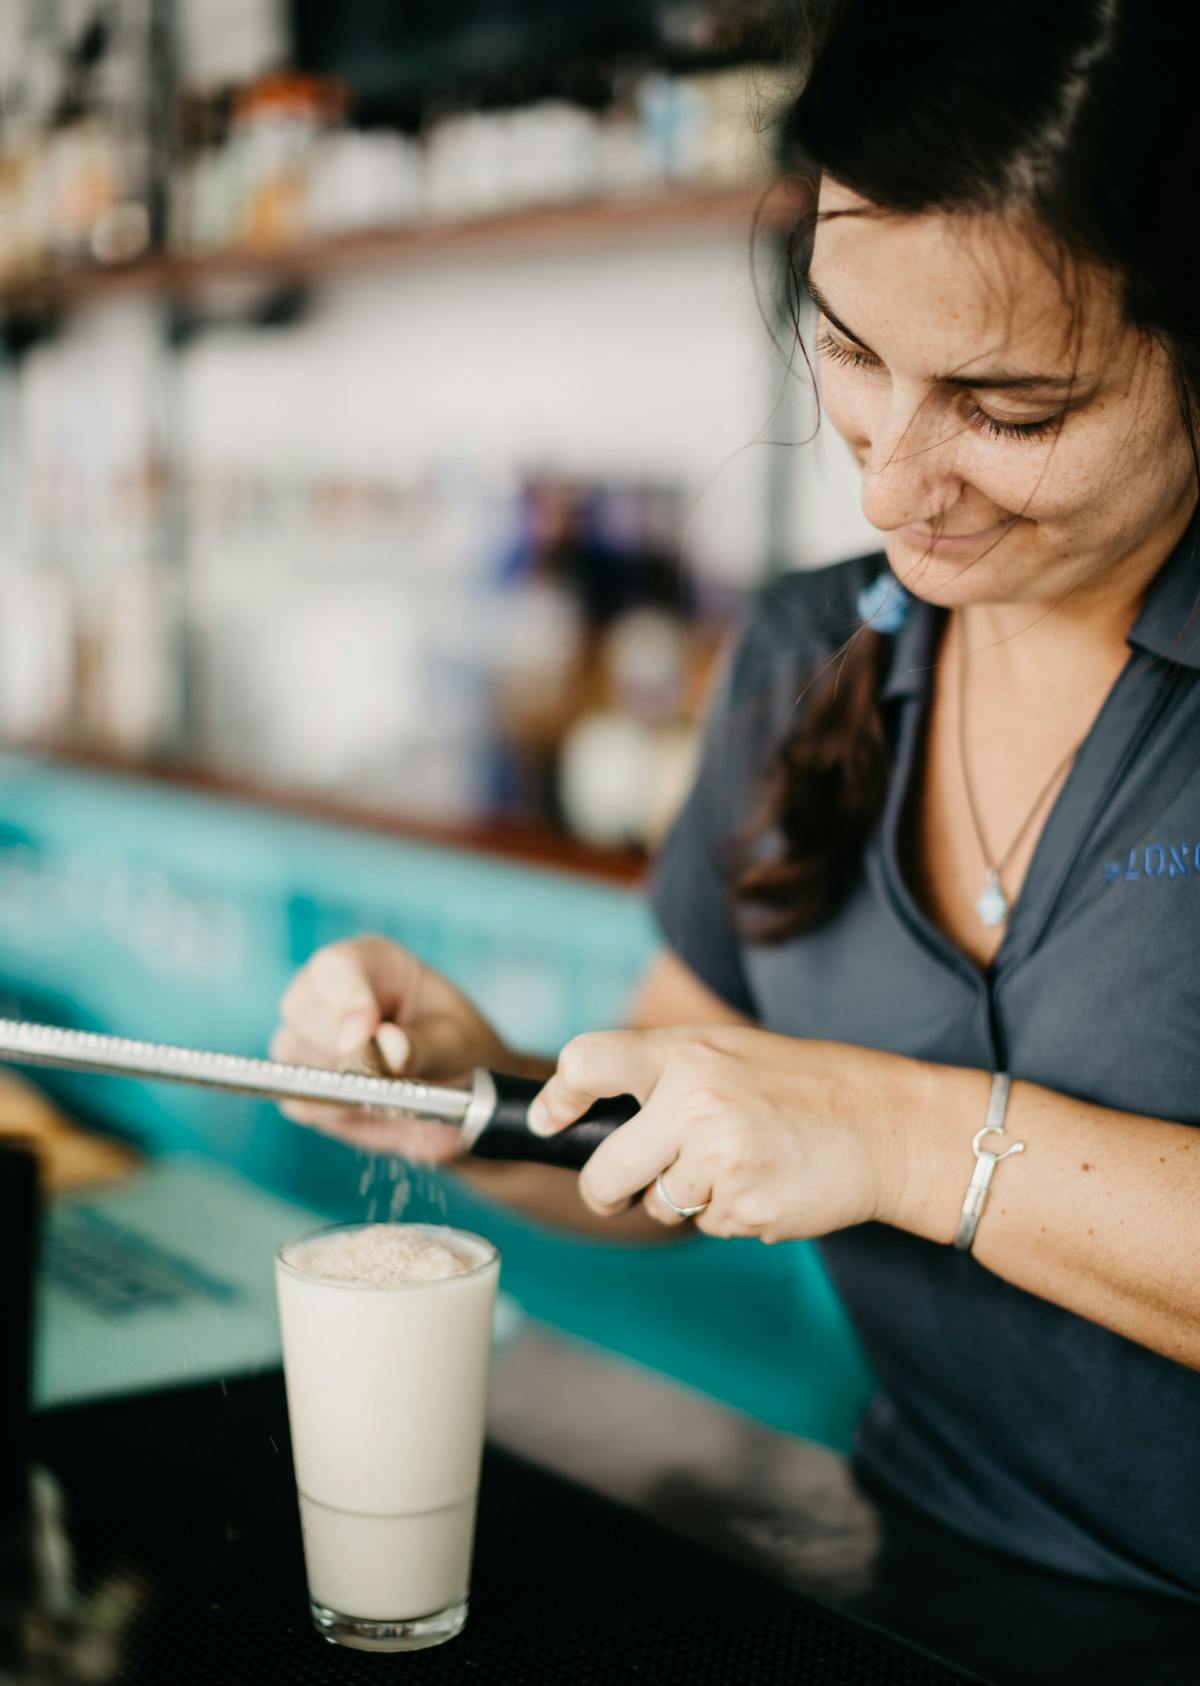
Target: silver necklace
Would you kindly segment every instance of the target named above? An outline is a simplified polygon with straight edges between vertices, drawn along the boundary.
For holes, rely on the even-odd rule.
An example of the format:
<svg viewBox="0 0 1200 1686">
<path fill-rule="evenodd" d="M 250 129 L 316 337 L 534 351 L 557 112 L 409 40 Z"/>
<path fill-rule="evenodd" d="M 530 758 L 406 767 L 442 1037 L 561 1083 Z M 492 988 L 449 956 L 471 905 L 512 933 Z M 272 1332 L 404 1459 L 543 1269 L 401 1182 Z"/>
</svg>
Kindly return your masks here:
<svg viewBox="0 0 1200 1686">
<path fill-rule="evenodd" d="M 985 882 L 975 904 L 980 919 L 985 927 L 993 928 L 1005 924 L 1009 916 L 1010 903 L 1002 883 L 1002 874 L 1051 790 L 1077 753 L 1079 745 L 1075 745 L 1058 765 L 1040 792 L 1020 828 L 1001 858 L 994 862 L 986 841 L 967 766 L 966 741 L 966 649 L 961 618 L 958 623 L 959 663 L 959 751 L 965 793 L 986 870 Z"/>
</svg>

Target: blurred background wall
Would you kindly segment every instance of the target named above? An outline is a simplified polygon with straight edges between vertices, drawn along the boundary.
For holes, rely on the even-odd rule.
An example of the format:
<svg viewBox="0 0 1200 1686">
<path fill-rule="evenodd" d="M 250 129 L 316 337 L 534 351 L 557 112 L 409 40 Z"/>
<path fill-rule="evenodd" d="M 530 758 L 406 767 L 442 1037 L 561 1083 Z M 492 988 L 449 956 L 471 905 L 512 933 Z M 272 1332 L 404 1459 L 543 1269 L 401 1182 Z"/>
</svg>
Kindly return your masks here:
<svg viewBox="0 0 1200 1686">
<path fill-rule="evenodd" d="M 286 978 L 318 944 L 370 927 L 395 935 L 470 990 L 515 1043 L 551 1052 L 576 1031 L 615 1021 L 655 939 L 635 882 L 687 786 L 708 677 L 744 597 L 778 572 L 872 549 L 847 456 L 816 416 L 785 308 L 785 249 L 793 213 L 774 128 L 793 81 L 788 0 L 404 0 L 0 0 L 0 1009 L 89 1028 L 262 1053 Z M 431 1184 L 413 1207 L 478 1222 L 503 1242 L 508 1288 L 535 1313 L 644 1358 L 774 1420 L 843 1444 L 869 1383 L 858 1349 L 812 1249 L 701 1243 L 628 1266 L 606 1249 L 562 1241 Z M 73 1117 L 159 1157 L 190 1150 L 332 1216 L 365 1215 L 374 1186 L 355 1157 L 250 1101 L 45 1074 L 41 1087 Z M 780 1375 L 780 1341 L 812 1349 L 810 1384 Z M 731 1315 L 698 1323 L 696 1295 Z"/>
<path fill-rule="evenodd" d="M 776 568 L 827 561 L 867 545 L 837 441 L 787 448 L 812 430 L 807 386 L 789 373 L 781 263 L 788 199 L 771 191 L 774 116 L 788 92 L 786 9 L 644 0 L 596 12 L 567 0 L 452 0 L 444 6 L 252 0 L 233 6 L 192 0 L 3 0 L 0 261 L 6 352 L 0 411 L 0 730 L 7 741 L 175 765 L 336 796 L 434 822 L 518 819 L 613 845 L 652 840 L 686 775 L 688 731 L 714 649 L 742 591 Z"/>
</svg>

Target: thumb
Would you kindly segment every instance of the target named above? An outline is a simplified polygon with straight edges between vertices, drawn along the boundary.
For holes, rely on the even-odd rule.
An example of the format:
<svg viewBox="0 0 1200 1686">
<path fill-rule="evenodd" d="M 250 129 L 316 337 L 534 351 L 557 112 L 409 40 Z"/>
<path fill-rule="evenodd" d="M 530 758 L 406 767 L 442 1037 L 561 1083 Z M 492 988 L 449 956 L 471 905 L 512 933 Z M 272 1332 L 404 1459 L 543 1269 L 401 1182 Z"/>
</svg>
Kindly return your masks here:
<svg viewBox="0 0 1200 1686">
<path fill-rule="evenodd" d="M 435 1081 L 446 1081 L 460 1077 L 473 1064 L 460 1021 L 448 1014 L 431 1014 L 400 1027 L 390 1022 L 383 1024 L 376 1033 L 376 1043 L 382 1057 L 392 1074 Z"/>
</svg>

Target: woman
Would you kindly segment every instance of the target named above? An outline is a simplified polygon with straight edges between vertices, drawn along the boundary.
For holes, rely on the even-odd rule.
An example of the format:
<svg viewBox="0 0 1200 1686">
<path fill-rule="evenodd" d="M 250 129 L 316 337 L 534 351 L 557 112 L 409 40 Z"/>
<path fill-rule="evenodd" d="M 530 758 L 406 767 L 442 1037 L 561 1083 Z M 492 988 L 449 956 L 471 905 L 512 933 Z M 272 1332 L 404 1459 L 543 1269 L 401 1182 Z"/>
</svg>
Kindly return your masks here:
<svg viewBox="0 0 1200 1686">
<path fill-rule="evenodd" d="M 1189 236 L 1200 144 L 1189 86 L 1196 27 L 1117 0 L 975 6 L 857 0 L 834 8 L 787 128 L 815 200 L 800 246 L 818 322 L 823 407 L 861 464 L 864 512 L 882 532 L 884 554 L 773 584 L 735 645 L 712 709 L 699 779 L 657 866 L 652 895 L 666 943 L 639 991 L 629 1030 L 583 1036 L 566 1047 L 539 1100 L 542 1128 L 563 1128 L 596 1097 L 632 1089 L 644 1108 L 591 1159 L 578 1190 L 611 1234 L 694 1222 L 713 1236 L 817 1237 L 882 1383 L 858 1437 L 863 1475 L 949 1528 L 1027 1560 L 1104 1582 L 1200 1599 L 1200 682 L 1196 405 L 1200 389 L 1200 285 Z M 437 1079 L 478 1063 L 549 1071 L 513 1054 L 452 986 L 382 939 L 365 938 L 318 953 L 287 992 L 277 1054 L 324 1061 L 353 1053 L 376 1031 L 394 1069 Z M 581 1221 L 554 1172 L 476 1166 L 464 1175 L 544 1216 Z M 419 1129 L 305 1115 L 360 1144 L 436 1152 Z M 966 1185 L 991 1171 L 986 1206 Z"/>
</svg>

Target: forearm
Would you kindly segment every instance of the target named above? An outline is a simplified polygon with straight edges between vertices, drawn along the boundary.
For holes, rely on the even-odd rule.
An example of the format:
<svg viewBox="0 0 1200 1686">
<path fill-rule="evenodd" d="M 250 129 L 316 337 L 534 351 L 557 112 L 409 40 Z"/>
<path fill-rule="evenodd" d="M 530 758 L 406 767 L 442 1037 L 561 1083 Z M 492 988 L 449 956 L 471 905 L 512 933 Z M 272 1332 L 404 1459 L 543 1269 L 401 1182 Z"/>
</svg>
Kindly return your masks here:
<svg viewBox="0 0 1200 1686">
<path fill-rule="evenodd" d="M 998 1165 L 973 1246 L 978 1263 L 1012 1283 L 1193 1368 L 1200 1368 L 1200 1132 L 1192 1127 L 1105 1109 L 1019 1081 L 1012 1087 L 1006 1129 L 1009 1138 L 1026 1142 L 1025 1152 Z M 888 1221 L 944 1245 L 952 1241 L 974 1163 L 970 1140 L 985 1118 L 990 1079 L 984 1072 L 906 1062 L 909 1069 L 902 1106 L 908 1115 L 905 1150 Z"/>
</svg>

